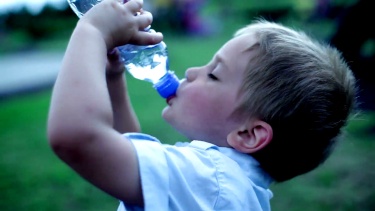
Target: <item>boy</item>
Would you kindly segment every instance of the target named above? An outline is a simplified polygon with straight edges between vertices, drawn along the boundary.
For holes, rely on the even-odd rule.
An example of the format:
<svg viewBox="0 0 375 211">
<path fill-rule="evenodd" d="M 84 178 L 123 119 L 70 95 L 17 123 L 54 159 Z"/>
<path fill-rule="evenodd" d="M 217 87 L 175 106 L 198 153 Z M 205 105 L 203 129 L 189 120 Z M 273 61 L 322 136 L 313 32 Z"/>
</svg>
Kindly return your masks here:
<svg viewBox="0 0 375 211">
<path fill-rule="evenodd" d="M 106 54 L 114 48 L 127 43 L 140 44 L 156 44 L 162 40 L 161 33 L 150 33 L 139 31 L 152 23 L 152 14 L 142 10 L 142 0 L 132 0 L 124 5 L 114 0 L 105 0 L 94 7 L 80 19 L 71 37 L 53 92 L 48 125 L 48 135 L 51 146 L 57 155 L 72 168 L 91 183 L 121 201 L 119 210 L 271 210 L 269 201 L 273 194 L 268 189 L 271 182 L 282 182 L 312 170 L 326 159 L 347 120 L 354 105 L 355 95 L 355 82 L 352 73 L 335 49 L 315 42 L 303 34 L 274 23 L 260 21 L 243 28 L 219 50 L 208 64 L 202 67 L 189 68 L 174 97 L 168 100 L 168 105 L 162 112 L 163 118 L 193 142 L 174 146 L 163 145 L 153 137 L 139 133 L 139 124 L 133 111 L 122 75 L 124 69 L 116 53 Z"/>
</svg>

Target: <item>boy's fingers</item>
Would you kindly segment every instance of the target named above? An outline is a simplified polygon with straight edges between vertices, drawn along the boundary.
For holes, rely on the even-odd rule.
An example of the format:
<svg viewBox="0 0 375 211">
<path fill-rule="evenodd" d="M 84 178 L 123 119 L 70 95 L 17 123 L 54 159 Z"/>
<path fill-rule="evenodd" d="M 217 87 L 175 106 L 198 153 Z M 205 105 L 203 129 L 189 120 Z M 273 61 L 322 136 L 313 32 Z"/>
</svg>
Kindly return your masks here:
<svg viewBox="0 0 375 211">
<path fill-rule="evenodd" d="M 139 45 L 151 45 L 156 44 L 162 41 L 163 39 L 163 35 L 160 33 L 159 32 L 155 33 L 156 32 L 152 33 L 143 31 L 139 31 L 136 35 L 135 37 L 135 41 L 131 43 L 133 43 Z"/>
<path fill-rule="evenodd" d="M 108 52 L 107 54 L 108 60 L 112 61 L 116 61 L 119 60 L 120 55 L 118 54 L 120 54 L 117 48 L 115 48 L 109 51 Z"/>
<path fill-rule="evenodd" d="M 125 3 L 127 4 L 125 4 L 132 13 L 137 14 L 137 12 L 139 12 L 142 8 L 143 4 L 143 0 L 131 0 L 127 2 Z"/>
<path fill-rule="evenodd" d="M 143 30 L 146 28 L 151 25 L 153 18 L 152 14 L 150 12 L 144 11 L 137 16 L 139 17 L 136 17 L 138 24 L 140 28 L 138 29 Z"/>
</svg>

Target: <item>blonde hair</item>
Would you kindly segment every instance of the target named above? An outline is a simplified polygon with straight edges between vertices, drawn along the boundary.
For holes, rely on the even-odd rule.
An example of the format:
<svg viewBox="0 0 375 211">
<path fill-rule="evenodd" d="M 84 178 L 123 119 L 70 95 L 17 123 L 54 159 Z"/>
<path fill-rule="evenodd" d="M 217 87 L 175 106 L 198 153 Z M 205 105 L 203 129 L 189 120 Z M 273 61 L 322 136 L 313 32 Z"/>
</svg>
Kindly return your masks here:
<svg viewBox="0 0 375 211">
<path fill-rule="evenodd" d="M 248 61 L 248 70 L 245 74 L 241 90 L 241 102 L 235 113 L 243 116 L 260 118 L 271 125 L 274 135 L 271 143 L 261 150 L 252 154 L 260 163 L 264 170 L 268 172 L 276 181 L 281 182 L 310 171 L 326 160 L 355 106 L 355 96 L 356 92 L 355 79 L 352 72 L 342 57 L 340 52 L 328 45 L 315 41 L 304 33 L 275 23 L 260 19 L 236 32 L 234 36 L 240 36 L 248 34 L 254 34 L 257 40 L 256 44 L 249 46 L 249 50 L 255 51 L 257 55 Z"/>
</svg>

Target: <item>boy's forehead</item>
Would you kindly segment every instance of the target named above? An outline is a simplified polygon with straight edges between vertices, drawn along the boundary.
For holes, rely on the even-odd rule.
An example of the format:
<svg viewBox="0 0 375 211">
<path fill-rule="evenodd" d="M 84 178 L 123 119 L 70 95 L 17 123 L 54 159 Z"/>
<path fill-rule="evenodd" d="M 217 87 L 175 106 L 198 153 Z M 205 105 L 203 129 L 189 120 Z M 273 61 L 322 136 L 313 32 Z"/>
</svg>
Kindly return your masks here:
<svg viewBox="0 0 375 211">
<path fill-rule="evenodd" d="M 247 51 L 258 42 L 258 41 L 254 33 L 249 33 L 251 32 L 244 34 L 243 34 L 232 38 L 224 44 L 220 50 L 219 49 L 218 53 L 225 54 L 232 54 L 237 52 L 239 53 L 243 53 Z"/>
<path fill-rule="evenodd" d="M 256 51 L 253 51 L 251 47 L 257 42 L 254 34 L 245 34 L 234 37 L 224 44 L 220 50 L 216 53 L 215 57 L 214 57 L 216 61 L 219 61 L 225 65 L 227 72 L 241 72 L 240 75 L 244 74 L 248 69 L 249 63 L 256 54 Z M 240 80 L 242 81 L 243 76 Z"/>
<path fill-rule="evenodd" d="M 236 37 L 244 48 L 246 50 L 247 50 L 253 46 L 257 43 L 258 43 L 258 38 L 256 36 L 255 32 L 249 31 L 249 32 L 238 36 L 233 38 L 234 40 Z"/>
</svg>

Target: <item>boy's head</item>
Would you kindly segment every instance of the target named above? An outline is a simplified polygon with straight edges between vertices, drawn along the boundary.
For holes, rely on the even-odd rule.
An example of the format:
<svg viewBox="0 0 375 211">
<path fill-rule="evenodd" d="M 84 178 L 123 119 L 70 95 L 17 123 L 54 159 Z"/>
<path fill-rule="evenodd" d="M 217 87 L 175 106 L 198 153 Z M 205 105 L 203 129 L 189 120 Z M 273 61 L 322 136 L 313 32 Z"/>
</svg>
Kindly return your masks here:
<svg viewBox="0 0 375 211">
<path fill-rule="evenodd" d="M 249 60 L 240 92 L 242 97 L 239 105 L 235 112 L 236 116 L 246 116 L 264 121 L 272 127 L 272 140 L 268 142 L 266 146 L 251 154 L 260 162 L 263 169 L 271 175 L 276 181 L 281 182 L 312 170 L 325 160 L 333 148 L 355 105 L 355 80 L 351 71 L 343 60 L 340 53 L 336 49 L 312 40 L 302 32 L 298 32 L 274 23 L 261 20 L 238 31 L 234 36 L 255 35 L 257 42 L 248 47 L 256 55 Z"/>
<path fill-rule="evenodd" d="M 244 153 L 252 154 L 259 162 L 262 167 L 277 181 L 281 182 L 307 172 L 313 169 L 326 159 L 347 120 L 355 102 L 355 80 L 350 70 L 342 59 L 340 53 L 328 46 L 313 41 L 303 33 L 295 31 L 277 24 L 261 20 L 239 30 L 232 39 L 219 49 L 211 61 L 205 66 L 190 68 L 186 71 L 186 78 L 179 87 L 176 97 L 168 100 L 168 106 L 163 111 L 163 117 L 180 132 L 192 140 L 202 140 L 221 146 L 232 147 Z"/>
</svg>

